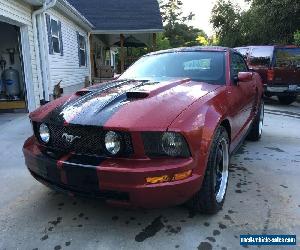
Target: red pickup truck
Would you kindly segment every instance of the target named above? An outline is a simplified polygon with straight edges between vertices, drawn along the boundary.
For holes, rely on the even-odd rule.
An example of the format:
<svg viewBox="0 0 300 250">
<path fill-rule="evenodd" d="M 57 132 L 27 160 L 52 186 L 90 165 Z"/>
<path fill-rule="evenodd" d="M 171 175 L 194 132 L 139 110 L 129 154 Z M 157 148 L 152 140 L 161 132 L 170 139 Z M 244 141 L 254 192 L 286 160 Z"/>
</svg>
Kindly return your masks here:
<svg viewBox="0 0 300 250">
<path fill-rule="evenodd" d="M 239 47 L 235 49 L 244 56 L 248 64 L 249 68 L 259 73 L 263 81 L 265 96 L 271 97 L 272 96 L 277 96 L 281 104 L 289 105 L 294 102 L 300 93 L 300 47 L 292 46 L 249 46 L 247 47 Z"/>
</svg>

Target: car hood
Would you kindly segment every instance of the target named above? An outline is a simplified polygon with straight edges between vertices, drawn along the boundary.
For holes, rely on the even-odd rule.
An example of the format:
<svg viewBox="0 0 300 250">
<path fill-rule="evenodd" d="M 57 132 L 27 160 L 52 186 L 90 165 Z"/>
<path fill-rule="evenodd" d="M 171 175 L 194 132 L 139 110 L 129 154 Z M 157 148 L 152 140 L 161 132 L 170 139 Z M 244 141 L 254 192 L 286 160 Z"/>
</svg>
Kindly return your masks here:
<svg viewBox="0 0 300 250">
<path fill-rule="evenodd" d="M 178 115 L 190 105 L 197 100 L 212 91 L 216 90 L 221 85 L 215 85 L 204 83 L 194 82 L 189 79 L 172 79 L 174 80 L 156 82 L 139 80 L 119 80 L 97 85 L 78 91 L 74 95 L 60 98 L 40 108 L 31 114 L 30 117 L 33 121 L 44 122 L 66 125 L 70 124 L 83 125 L 98 126 L 115 129 L 134 130 L 134 131 L 145 130 L 149 131 L 158 130 L 165 130 Z"/>
</svg>

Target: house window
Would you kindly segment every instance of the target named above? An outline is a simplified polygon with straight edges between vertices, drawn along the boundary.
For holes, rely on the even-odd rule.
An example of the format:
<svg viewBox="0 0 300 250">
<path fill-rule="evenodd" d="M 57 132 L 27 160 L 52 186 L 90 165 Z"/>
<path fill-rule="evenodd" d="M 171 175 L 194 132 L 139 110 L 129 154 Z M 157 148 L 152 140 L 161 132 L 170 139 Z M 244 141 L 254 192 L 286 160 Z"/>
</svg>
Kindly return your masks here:
<svg viewBox="0 0 300 250">
<path fill-rule="evenodd" d="M 62 28 L 61 22 L 52 18 L 49 14 L 46 13 L 45 16 L 46 16 L 46 20 L 48 37 L 49 50 L 49 54 L 55 54 L 53 53 L 60 54 L 62 57 L 63 55 L 63 44 L 61 26 Z"/>
<path fill-rule="evenodd" d="M 53 19 L 51 19 L 51 32 L 52 42 L 53 52 L 58 53 L 62 52 L 60 51 L 60 47 L 59 34 L 60 34 L 59 30 L 59 26 L 57 21 Z"/>
<path fill-rule="evenodd" d="M 78 45 L 79 61 L 79 66 L 86 66 L 86 42 L 85 37 L 81 35 L 78 32 Z"/>
</svg>

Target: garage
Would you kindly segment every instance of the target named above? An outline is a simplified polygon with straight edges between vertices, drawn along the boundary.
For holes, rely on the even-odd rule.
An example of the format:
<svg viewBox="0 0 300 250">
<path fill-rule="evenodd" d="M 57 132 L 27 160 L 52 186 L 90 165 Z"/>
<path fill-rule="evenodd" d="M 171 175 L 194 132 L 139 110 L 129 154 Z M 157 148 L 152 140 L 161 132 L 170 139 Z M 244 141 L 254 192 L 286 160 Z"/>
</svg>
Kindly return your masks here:
<svg viewBox="0 0 300 250">
<path fill-rule="evenodd" d="M 11 1 L 1 1 L 0 4 L 0 65 L 0 114 L 7 113 L 17 113 L 31 112 L 39 106 L 43 90 L 40 83 L 42 82 L 38 63 L 40 60 L 36 52 L 34 38 L 34 26 L 32 20 L 32 6 L 24 1 L 19 1 L 13 0 Z"/>
<path fill-rule="evenodd" d="M 26 91 L 24 77 L 23 62 L 20 32 L 20 28 L 17 26 L 9 24 L 10 23 L 0 22 L 0 34 L 5 34 L 0 41 L 0 76 L 1 74 L 0 83 L 0 111 L 12 112 L 16 111 L 27 112 L 26 95 Z"/>
</svg>

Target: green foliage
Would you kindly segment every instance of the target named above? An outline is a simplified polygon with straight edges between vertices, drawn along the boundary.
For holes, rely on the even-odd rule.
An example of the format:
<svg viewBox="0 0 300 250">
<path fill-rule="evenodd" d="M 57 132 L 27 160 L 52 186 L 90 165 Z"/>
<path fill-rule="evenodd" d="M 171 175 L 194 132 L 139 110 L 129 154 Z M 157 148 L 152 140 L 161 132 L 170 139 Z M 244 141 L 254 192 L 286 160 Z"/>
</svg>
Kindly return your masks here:
<svg viewBox="0 0 300 250">
<path fill-rule="evenodd" d="M 298 46 L 300 46 L 300 30 L 297 30 L 294 34 L 294 44 Z"/>
<path fill-rule="evenodd" d="M 157 50 L 163 50 L 171 48 L 170 42 L 168 38 L 163 34 L 161 34 L 161 33 L 157 35 Z"/>
<path fill-rule="evenodd" d="M 219 39 L 221 45 L 230 46 L 265 44 L 289 44 L 293 42 L 294 38 L 294 34 L 300 26 L 300 4 L 299 0 L 252 0 L 249 10 L 243 12 L 229 0 L 219 0 L 214 7 L 213 10 L 211 21 Z"/>
<path fill-rule="evenodd" d="M 221 45 L 232 47 L 236 46 L 241 43 L 242 38 L 240 34 L 241 30 L 241 25 L 240 21 L 241 15 L 240 9 L 229 1 L 219 0 L 213 8 L 212 13 L 211 20 L 210 20 L 213 26 L 216 31 L 217 36 Z"/>
<path fill-rule="evenodd" d="M 163 35 L 169 41 L 169 45 L 172 47 L 193 46 L 198 45 L 205 45 L 200 42 L 198 38 L 200 35 L 207 40 L 208 38 L 204 31 L 196 28 L 192 26 L 188 25 L 188 23 L 194 16 L 193 12 L 186 16 L 183 16 L 183 12 L 181 11 L 183 3 L 179 0 L 165 0 L 160 2 L 161 6 L 161 12 L 164 24 L 165 31 Z"/>
</svg>

